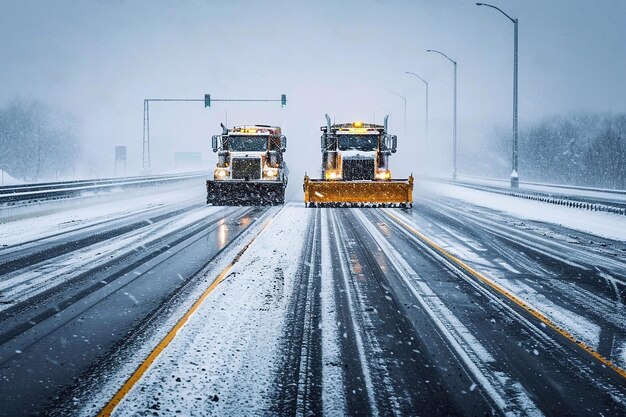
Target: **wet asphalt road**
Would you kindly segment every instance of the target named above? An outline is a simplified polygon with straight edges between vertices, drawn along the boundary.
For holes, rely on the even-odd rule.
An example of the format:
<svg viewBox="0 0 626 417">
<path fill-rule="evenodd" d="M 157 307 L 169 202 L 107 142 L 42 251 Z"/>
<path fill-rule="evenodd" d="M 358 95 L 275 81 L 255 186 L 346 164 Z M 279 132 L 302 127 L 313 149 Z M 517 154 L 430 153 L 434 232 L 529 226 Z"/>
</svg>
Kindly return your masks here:
<svg viewBox="0 0 626 417">
<path fill-rule="evenodd" d="M 620 365 L 626 341 L 624 302 L 626 295 L 626 245 L 557 226 L 523 221 L 488 210 L 444 199 L 416 202 L 413 209 L 307 209 L 307 237 L 293 253 L 298 266 L 293 293 L 287 295 L 287 313 L 272 392 L 270 415 L 321 415 L 337 409 L 348 415 L 626 415 L 626 380 L 519 306 L 461 270 L 418 237 L 403 222 L 410 222 L 415 228 L 488 277 L 506 284 L 511 291 L 558 322 L 574 318 L 570 332 L 581 332 L 595 352 Z M 168 306 L 212 259 L 232 256 L 227 245 L 266 212 L 263 208 L 223 208 L 165 235 L 162 239 L 92 268 L 32 298 L 29 303 L 7 307 L 0 314 L 0 388 L 6 401 L 0 415 L 42 414 L 64 402 L 71 401 L 72 392 L 125 343 L 169 311 Z M 69 254 L 81 246 L 118 238 L 136 227 L 147 227 L 199 208 L 190 207 L 165 213 L 146 213 L 144 218 L 134 217 L 99 226 L 0 252 L 0 266 L 9 275 Z M 326 402 L 328 386 L 340 391 L 341 404 L 331 410 Z M 337 351 L 337 360 L 328 361 L 328 345 Z M 333 319 L 333 332 L 329 332 L 328 318 Z"/>
</svg>

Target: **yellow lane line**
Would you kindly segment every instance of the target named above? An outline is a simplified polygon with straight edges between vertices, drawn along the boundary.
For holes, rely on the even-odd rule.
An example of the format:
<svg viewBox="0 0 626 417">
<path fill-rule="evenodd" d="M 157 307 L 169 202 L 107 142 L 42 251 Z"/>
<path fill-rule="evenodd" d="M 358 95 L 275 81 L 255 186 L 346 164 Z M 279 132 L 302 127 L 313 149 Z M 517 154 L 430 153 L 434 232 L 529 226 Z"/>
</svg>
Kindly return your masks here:
<svg viewBox="0 0 626 417">
<path fill-rule="evenodd" d="M 615 364 L 593 349 L 593 348 L 577 338 L 566 330 L 556 324 L 546 316 L 506 289 L 472 268 L 464 262 L 453 255 L 431 240 L 423 234 L 400 218 L 386 210 L 383 212 L 410 231 L 425 244 L 453 263 L 467 273 L 477 279 L 508 299 L 521 308 L 561 335 L 592 356 L 597 360 L 614 371 L 623 378 L 626 378 L 626 371 Z"/>
<path fill-rule="evenodd" d="M 179 330 L 188 322 L 190 318 L 203 302 L 226 277 L 232 268 L 246 251 L 254 242 L 270 225 L 277 212 L 268 220 L 259 233 L 250 240 L 237 254 L 234 258 L 203 293 L 200 297 L 153 350 L 100 412 L 97 417 L 107 417 L 111 415 L 115 408 L 124 398 L 149 368 L 161 353 L 170 343 L 176 336 Z"/>
</svg>

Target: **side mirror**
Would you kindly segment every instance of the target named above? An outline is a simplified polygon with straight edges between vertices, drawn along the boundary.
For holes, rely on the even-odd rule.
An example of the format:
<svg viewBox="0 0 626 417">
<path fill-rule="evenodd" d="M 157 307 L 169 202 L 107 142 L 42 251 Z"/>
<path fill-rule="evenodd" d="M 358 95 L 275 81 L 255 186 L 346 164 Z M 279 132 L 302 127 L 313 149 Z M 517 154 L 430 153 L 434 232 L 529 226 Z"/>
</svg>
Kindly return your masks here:
<svg viewBox="0 0 626 417">
<path fill-rule="evenodd" d="M 218 148 L 218 137 L 220 136 L 215 135 L 213 136 L 212 137 L 212 148 L 213 152 L 217 152 Z"/>
<path fill-rule="evenodd" d="M 280 142 L 281 152 L 285 153 L 287 145 L 287 140 L 286 136 L 282 135 L 280 137 Z"/>
<path fill-rule="evenodd" d="M 397 137 L 396 135 L 392 135 L 391 138 L 391 152 L 394 153 L 396 152 L 397 144 Z"/>
</svg>

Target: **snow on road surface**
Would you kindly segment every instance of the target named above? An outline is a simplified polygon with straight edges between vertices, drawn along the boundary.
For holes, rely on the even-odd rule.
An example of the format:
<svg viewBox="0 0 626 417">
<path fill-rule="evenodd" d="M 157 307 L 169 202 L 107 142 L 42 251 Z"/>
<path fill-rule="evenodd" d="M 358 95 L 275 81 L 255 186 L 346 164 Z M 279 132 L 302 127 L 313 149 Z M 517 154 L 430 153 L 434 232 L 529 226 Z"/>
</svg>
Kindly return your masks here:
<svg viewBox="0 0 626 417">
<path fill-rule="evenodd" d="M 508 213 L 514 216 L 525 219 L 557 224 L 565 227 L 616 240 L 626 241 L 626 216 L 609 213 L 592 211 L 556 205 L 510 196 L 441 183 L 419 182 L 416 186 L 416 196 L 422 193 L 449 197 L 492 209 Z"/>
<path fill-rule="evenodd" d="M 286 311 L 298 266 L 293 260 L 299 253 L 305 237 L 307 210 L 301 206 L 288 206 L 273 219 L 271 228 L 262 233 L 229 273 L 227 277 L 205 301 L 143 377 L 115 410 L 114 416 L 143 415 L 158 410 L 160 415 L 243 415 L 268 414 L 271 406 L 269 388 L 273 385 Z"/>
<path fill-rule="evenodd" d="M 48 289 L 59 285 L 70 278 L 112 261 L 125 255 L 129 252 L 156 243 L 165 236 L 178 230 L 182 230 L 196 222 L 206 218 L 218 210 L 214 207 L 203 207 L 197 210 L 185 212 L 162 223 L 158 223 L 126 233 L 114 239 L 108 239 L 101 243 L 91 245 L 47 261 L 31 265 L 31 269 L 26 268 L 12 273 L 6 274 L 0 282 L 0 301 L 5 301 L 0 307 L 0 312 L 14 304 L 25 301 L 37 294 L 41 293 Z M 143 210 L 137 210 L 134 214 L 139 213 Z M 153 206 L 149 204 L 145 209 Z"/>
<path fill-rule="evenodd" d="M 557 375 L 570 384 L 562 399 L 582 398 L 577 385 L 613 394 L 612 404 L 624 405 L 623 395 L 600 377 L 587 384 L 586 377 L 596 364 L 562 356 L 561 343 L 475 284 L 468 285 L 440 261 L 429 258 L 406 227 L 398 226 L 385 212 L 394 214 L 450 252 L 516 295 L 593 348 L 604 352 L 610 338 L 608 354 L 619 365 L 624 366 L 623 312 L 621 300 L 606 300 L 592 288 L 579 287 L 552 270 L 552 260 L 591 276 L 594 265 L 600 278 L 617 286 L 623 285 L 620 258 L 611 258 L 604 249 L 594 251 L 566 236 L 577 233 L 556 225 L 566 214 L 572 218 L 566 226 L 597 233 L 595 222 L 607 218 L 613 236 L 620 235 L 624 219 L 616 215 L 560 207 L 441 184 L 434 199 L 417 202 L 413 210 L 306 209 L 299 203 L 263 210 L 242 235 L 192 275 L 199 283 L 171 304 L 164 315 L 145 325 L 153 332 L 140 329 L 124 350 L 113 352 L 95 379 L 82 382 L 88 391 L 74 396 L 80 416 L 99 412 L 199 296 L 271 217 L 269 224 L 156 359 L 114 410 L 114 415 L 274 415 L 289 409 L 291 386 L 297 387 L 296 410 L 322 410 L 326 414 L 350 414 L 349 410 L 400 411 L 413 404 L 439 402 L 439 411 L 453 410 L 459 396 L 471 395 L 474 407 L 488 406 L 532 414 L 553 410 L 540 392 L 561 389 L 557 384 L 545 385 Z M 204 188 L 187 188 L 151 196 L 126 196 L 123 201 L 90 203 L 89 207 L 30 218 L 0 225 L 0 234 L 17 246 L 3 249 L 9 255 L 53 239 L 104 229 L 102 241 L 23 266 L 26 272 L 15 271 L 16 278 L 29 276 L 42 282 L 92 264 L 96 267 L 102 254 L 109 256 L 161 238 L 170 230 L 186 229 L 200 219 L 221 222 L 233 208 L 207 207 L 203 204 Z M 447 390 L 437 399 L 419 387 L 420 378 L 451 386 L 473 387 L 466 391 Z M 514 341 L 523 334 L 529 334 L 533 368 L 518 367 L 509 355 L 524 354 L 526 340 Z M 112 225 L 138 224 L 133 215 L 152 219 L 161 218 L 164 210 L 172 215 L 158 221 L 147 221 L 145 228 L 115 233 Z M 537 226 L 555 229 L 550 235 L 517 225 L 526 217 L 554 224 Z M 444 320 L 454 332 L 423 333 L 438 320 Z M 513 325 L 522 331 L 500 340 L 499 324 Z M 451 366 L 470 371 L 452 379 L 438 370 Z M 423 346 L 413 350 L 413 327 L 421 323 L 415 336 Z M 419 372 L 396 366 L 413 361 L 418 364 Z M 547 380 L 534 380 L 535 370 L 546 370 Z M 301 324 L 293 311 L 305 311 Z M 532 258 L 522 253 L 529 250 L 542 255 Z M 51 266 L 49 272 L 37 269 L 39 264 Z M 311 338 L 298 341 L 298 331 Z M 509 240 L 498 242 L 492 238 L 503 235 Z M 216 243 L 221 246 L 222 234 L 215 234 Z M 312 387 L 321 386 L 319 400 Z M 293 380 L 288 369 L 299 369 Z M 609 410 L 597 402 L 594 409 Z M 284 358 L 296 352 L 292 362 Z M 344 391 L 350 384 L 358 390 Z M 578 363 L 583 371 L 571 370 Z"/>
</svg>

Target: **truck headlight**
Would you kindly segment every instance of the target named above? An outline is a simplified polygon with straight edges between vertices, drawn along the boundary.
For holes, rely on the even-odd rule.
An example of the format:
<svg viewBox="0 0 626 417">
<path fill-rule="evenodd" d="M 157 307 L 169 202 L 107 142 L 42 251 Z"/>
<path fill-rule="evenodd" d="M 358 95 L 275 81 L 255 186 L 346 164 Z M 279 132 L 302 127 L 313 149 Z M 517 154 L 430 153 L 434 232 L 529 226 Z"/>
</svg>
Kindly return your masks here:
<svg viewBox="0 0 626 417">
<path fill-rule="evenodd" d="M 228 177 L 229 173 L 227 169 L 223 168 L 217 168 L 214 172 L 214 179 L 216 180 L 220 180 L 225 179 Z"/>
<path fill-rule="evenodd" d="M 277 177 L 279 172 L 278 168 L 270 167 L 269 167 L 264 170 L 264 174 L 266 177 L 273 178 Z"/>
<path fill-rule="evenodd" d="M 327 170 L 325 173 L 325 179 L 328 180 L 340 180 L 341 178 L 340 172 L 336 170 Z"/>
<path fill-rule="evenodd" d="M 376 172 L 375 177 L 376 179 L 381 180 L 387 180 L 391 179 L 391 172 L 388 170 L 380 170 Z"/>
</svg>

